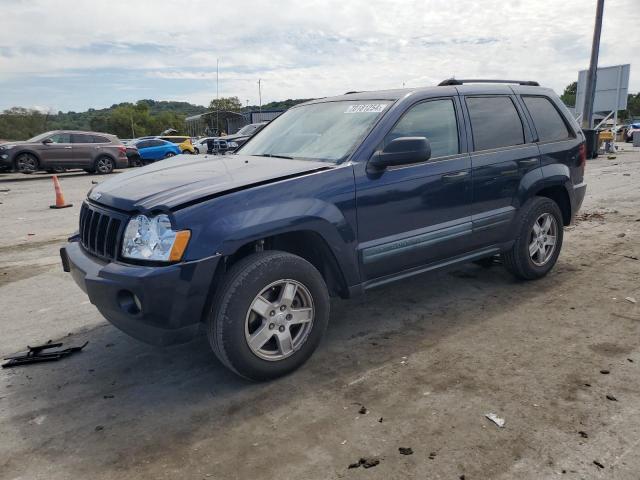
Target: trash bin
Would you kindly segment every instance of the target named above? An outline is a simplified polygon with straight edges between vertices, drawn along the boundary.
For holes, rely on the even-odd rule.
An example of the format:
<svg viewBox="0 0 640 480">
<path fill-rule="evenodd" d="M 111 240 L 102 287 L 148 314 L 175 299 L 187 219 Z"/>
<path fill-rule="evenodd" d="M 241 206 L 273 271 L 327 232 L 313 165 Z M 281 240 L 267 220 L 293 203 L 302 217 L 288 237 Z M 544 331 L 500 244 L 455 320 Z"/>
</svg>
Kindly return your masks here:
<svg viewBox="0 0 640 480">
<path fill-rule="evenodd" d="M 587 159 L 593 159 L 598 156 L 599 136 L 598 130 L 592 129 L 582 129 L 583 132 L 586 138 L 586 153 Z"/>
</svg>

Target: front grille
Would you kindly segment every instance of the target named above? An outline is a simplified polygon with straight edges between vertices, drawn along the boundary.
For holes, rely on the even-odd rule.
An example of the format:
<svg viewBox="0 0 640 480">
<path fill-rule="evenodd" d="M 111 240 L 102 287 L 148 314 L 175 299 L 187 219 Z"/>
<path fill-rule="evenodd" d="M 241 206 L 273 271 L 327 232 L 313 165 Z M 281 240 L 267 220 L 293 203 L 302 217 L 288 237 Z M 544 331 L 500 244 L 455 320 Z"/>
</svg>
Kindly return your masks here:
<svg viewBox="0 0 640 480">
<path fill-rule="evenodd" d="M 81 208 L 80 214 L 79 231 L 82 246 L 89 252 L 104 259 L 113 260 L 117 258 L 119 240 L 121 237 L 121 230 L 125 222 L 125 218 L 119 214 L 99 208 L 84 202 Z"/>
</svg>

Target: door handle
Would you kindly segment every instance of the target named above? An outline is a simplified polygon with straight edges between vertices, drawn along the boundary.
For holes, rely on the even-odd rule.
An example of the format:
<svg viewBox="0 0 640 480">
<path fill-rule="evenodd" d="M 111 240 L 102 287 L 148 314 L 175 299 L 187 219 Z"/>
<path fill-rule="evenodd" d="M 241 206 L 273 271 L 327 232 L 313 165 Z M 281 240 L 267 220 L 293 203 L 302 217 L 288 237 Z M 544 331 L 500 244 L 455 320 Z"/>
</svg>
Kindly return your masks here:
<svg viewBox="0 0 640 480">
<path fill-rule="evenodd" d="M 532 159 L 519 160 L 518 163 L 521 166 L 527 166 L 536 165 L 539 163 L 539 159 L 537 158 L 530 158 Z"/>
<path fill-rule="evenodd" d="M 469 174 L 467 171 L 462 171 L 454 173 L 445 175 L 442 176 L 443 181 L 451 183 L 452 182 L 461 181 L 465 179 Z"/>
<path fill-rule="evenodd" d="M 72 146 L 65 146 L 64 149 L 72 149 Z"/>
</svg>

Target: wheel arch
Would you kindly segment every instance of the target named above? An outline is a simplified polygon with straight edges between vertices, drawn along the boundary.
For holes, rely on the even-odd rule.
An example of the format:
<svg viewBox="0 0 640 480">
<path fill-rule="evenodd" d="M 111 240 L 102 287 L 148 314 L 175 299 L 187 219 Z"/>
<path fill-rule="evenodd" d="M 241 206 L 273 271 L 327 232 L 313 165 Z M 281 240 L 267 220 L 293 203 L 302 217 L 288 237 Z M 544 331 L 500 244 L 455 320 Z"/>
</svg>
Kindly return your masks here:
<svg viewBox="0 0 640 480">
<path fill-rule="evenodd" d="M 280 232 L 244 243 L 232 253 L 223 258 L 225 271 L 238 261 L 256 251 L 265 250 L 275 250 L 290 253 L 306 260 L 314 266 L 321 274 L 331 295 L 345 298 L 349 297 L 349 288 L 343 271 L 334 253 L 326 239 L 319 232 L 308 229 L 300 229 Z"/>
</svg>

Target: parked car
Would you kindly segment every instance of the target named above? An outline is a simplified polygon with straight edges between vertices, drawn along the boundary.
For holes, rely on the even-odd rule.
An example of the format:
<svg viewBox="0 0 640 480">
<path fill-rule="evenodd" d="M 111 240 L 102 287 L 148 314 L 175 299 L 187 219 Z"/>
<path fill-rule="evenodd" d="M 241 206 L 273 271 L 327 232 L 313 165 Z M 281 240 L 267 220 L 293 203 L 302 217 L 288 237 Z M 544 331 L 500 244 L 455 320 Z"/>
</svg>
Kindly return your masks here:
<svg viewBox="0 0 640 480">
<path fill-rule="evenodd" d="M 234 151 L 240 147 L 253 136 L 262 130 L 269 122 L 261 122 L 247 125 L 243 127 L 237 132 L 235 134 L 227 135 L 223 137 L 215 137 L 217 138 L 226 141 L 228 146 L 228 151 Z"/>
<path fill-rule="evenodd" d="M 80 168 L 90 173 L 109 174 L 116 168 L 123 168 L 128 166 L 126 149 L 117 137 L 113 135 L 95 132 L 58 130 L 43 133 L 26 141 L 0 145 L 0 163 L 19 172 L 27 174 L 42 170 L 54 172 L 64 169 Z"/>
<path fill-rule="evenodd" d="M 129 167 L 139 167 L 144 165 L 142 158 L 138 149 L 132 141 L 125 144 L 126 149 L 126 153 L 128 161 Z"/>
<path fill-rule="evenodd" d="M 213 148 L 210 153 L 217 154 L 226 154 L 227 152 L 231 152 L 238 148 L 237 144 L 233 142 L 227 142 L 224 138 L 226 137 L 207 137 L 200 139 L 196 142 L 193 145 L 197 153 L 209 153 L 209 142 L 213 140 Z"/>
<path fill-rule="evenodd" d="M 134 141 L 129 145 L 136 148 L 143 164 L 147 164 L 174 156 L 182 153 L 178 145 L 168 141 L 156 138 L 145 139 Z"/>
<path fill-rule="evenodd" d="M 187 136 L 159 136 L 157 138 L 171 142 L 178 145 L 180 149 L 181 153 L 188 153 L 193 154 L 197 153 L 192 144 L 191 137 Z"/>
<path fill-rule="evenodd" d="M 625 141 L 628 142 L 633 142 L 633 136 L 635 132 L 640 132 L 640 123 L 631 123 L 627 128 L 625 132 Z"/>
<path fill-rule="evenodd" d="M 288 374 L 306 361 L 318 345 L 329 322 L 330 296 L 353 297 L 373 288 L 422 273 L 501 255 L 505 267 L 519 279 L 532 280 L 544 277 L 556 263 L 563 241 L 563 227 L 571 223 L 585 196 L 585 137 L 576 121 L 553 91 L 532 82 L 481 84 L 449 79 L 436 87 L 356 93 L 313 101 L 290 108 L 234 155 L 225 156 L 214 162 L 203 157 L 185 162 L 174 158 L 144 169 L 126 172 L 93 187 L 81 208 L 78 232 L 61 251 L 62 264 L 109 322 L 140 340 L 163 345 L 190 340 L 203 326 L 213 351 L 227 367 L 244 377 L 257 381 Z"/>
</svg>

